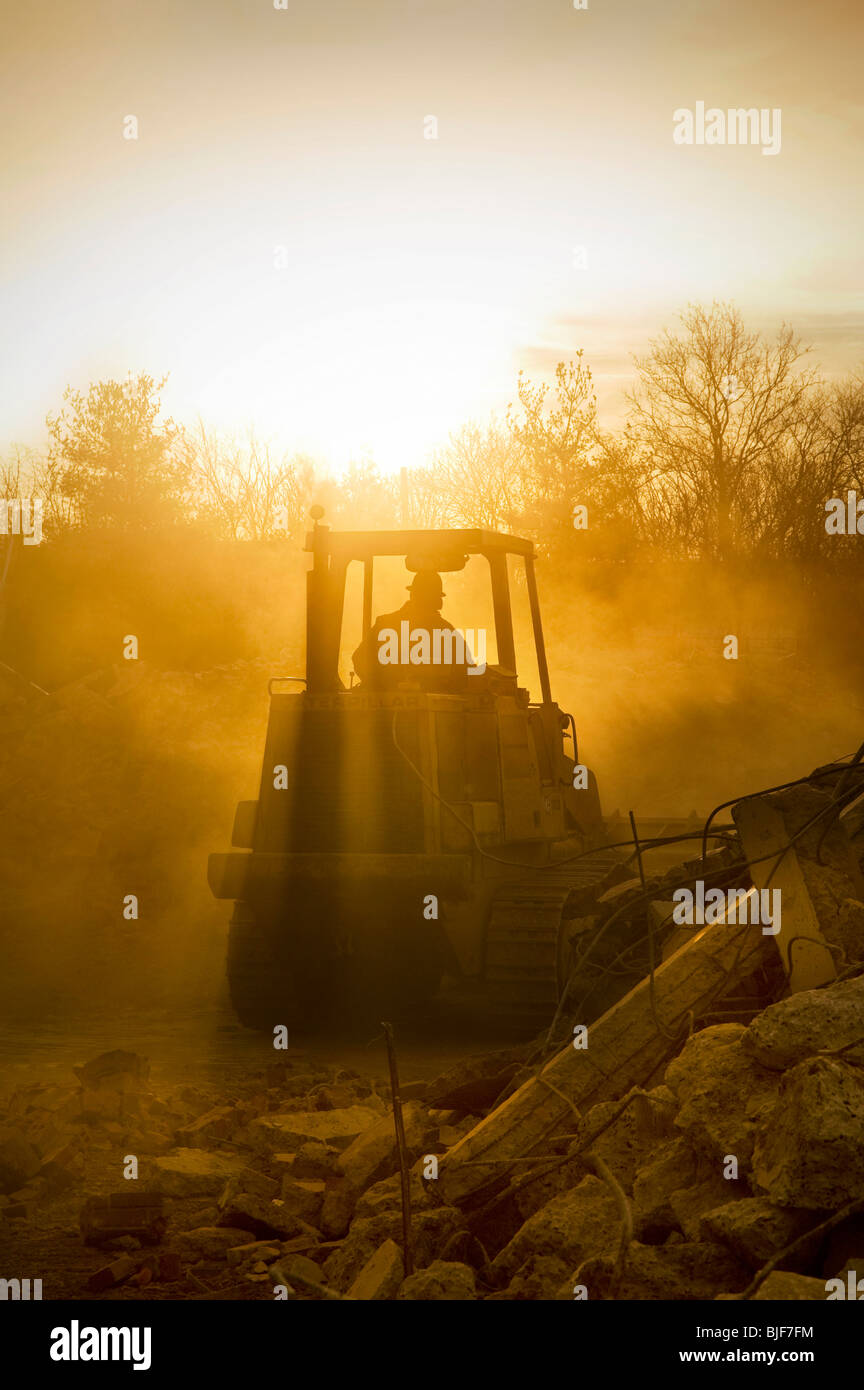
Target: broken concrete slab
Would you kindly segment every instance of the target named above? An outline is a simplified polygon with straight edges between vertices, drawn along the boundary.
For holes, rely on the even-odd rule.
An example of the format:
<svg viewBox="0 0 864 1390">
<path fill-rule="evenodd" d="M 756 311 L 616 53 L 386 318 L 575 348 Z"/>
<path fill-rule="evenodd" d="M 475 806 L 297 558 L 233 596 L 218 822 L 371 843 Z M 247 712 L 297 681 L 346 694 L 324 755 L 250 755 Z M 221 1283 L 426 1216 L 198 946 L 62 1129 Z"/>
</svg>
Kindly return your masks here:
<svg viewBox="0 0 864 1390">
<path fill-rule="evenodd" d="M 391 1212 L 374 1217 L 354 1220 L 347 1236 L 327 1260 L 324 1269 L 328 1284 L 342 1293 L 347 1291 L 369 1259 L 384 1241 L 391 1238 L 398 1243 L 401 1239 L 401 1213 Z M 420 1269 L 439 1256 L 452 1236 L 464 1228 L 464 1217 L 455 1209 L 446 1207 L 416 1213 L 412 1220 L 412 1236 L 415 1266 Z"/>
<path fill-rule="evenodd" d="M 492 1273 L 501 1282 L 509 1280 L 526 1260 L 533 1256 L 555 1256 L 573 1267 L 589 1255 L 615 1248 L 620 1233 L 621 1217 L 615 1197 L 607 1185 L 597 1177 L 588 1174 L 574 1189 L 554 1198 L 532 1215 L 492 1262 Z"/>
<path fill-rule="evenodd" d="M 397 1294 L 397 1301 L 470 1301 L 476 1299 L 476 1278 L 474 1270 L 469 1266 L 461 1263 L 438 1260 L 406 1278 Z"/>
<path fill-rule="evenodd" d="M 437 1144 L 442 1151 L 455 1145 L 473 1126 L 473 1118 L 467 1115 L 459 1125 L 443 1125 L 439 1127 L 437 1135 Z"/>
<path fill-rule="evenodd" d="M 270 1172 L 274 1174 L 280 1184 L 284 1177 L 294 1175 L 295 1155 L 287 1153 L 281 1154 L 270 1154 L 267 1161 Z"/>
<path fill-rule="evenodd" d="M 486 1301 L 544 1301 L 556 1299 L 559 1290 L 568 1278 L 570 1271 L 566 1262 L 555 1256 L 531 1256 L 520 1267 L 505 1289 L 486 1296 Z"/>
<path fill-rule="evenodd" d="M 299 1235 L 309 1235 L 317 1239 L 317 1233 L 307 1222 L 287 1211 L 279 1199 L 271 1200 L 249 1193 L 237 1193 L 226 1202 L 221 1212 L 219 1224 L 250 1232 L 258 1239 L 277 1237 L 286 1240 Z"/>
<path fill-rule="evenodd" d="M 808 783 L 782 791 L 741 801 L 731 810 L 747 857 L 751 862 L 750 874 L 757 889 L 779 893 L 782 910 L 781 930 L 774 936 L 792 991 L 817 988 L 836 979 L 836 955 L 852 961 L 864 955 L 864 885 L 848 837 L 832 806 L 832 793 Z"/>
<path fill-rule="evenodd" d="M 114 1237 L 109 1241 L 105 1243 L 105 1248 L 126 1253 L 130 1253 L 142 1249 L 142 1243 L 138 1238 L 128 1234 L 124 1234 L 119 1236 Z"/>
<path fill-rule="evenodd" d="M 254 1120 L 249 1126 L 249 1137 L 253 1146 L 263 1152 L 289 1151 L 293 1148 L 297 1149 L 311 1141 L 320 1141 L 341 1150 L 347 1149 L 356 1138 L 379 1121 L 380 1115 L 370 1107 L 354 1105 L 343 1109 L 286 1113 L 271 1113 Z"/>
<path fill-rule="evenodd" d="M 318 1231 L 310 1227 L 306 1232 L 298 1236 L 279 1241 L 280 1249 L 282 1254 L 306 1253 L 314 1252 L 316 1259 L 320 1257 L 322 1261 L 332 1253 L 333 1244 L 322 1242 Z"/>
<path fill-rule="evenodd" d="M 748 1172 L 757 1128 L 776 1105 L 781 1081 L 776 1072 L 762 1067 L 743 1050 L 742 1041 L 745 1030 L 741 1024 L 720 1024 L 696 1033 L 666 1069 L 666 1081 L 680 1105 L 674 1124 L 693 1148 L 721 1166 L 729 1155 L 737 1159 L 739 1176 Z"/>
<path fill-rule="evenodd" d="M 302 1144 L 293 1155 L 273 1153 L 270 1160 L 272 1164 L 286 1163 L 288 1158 L 293 1159 L 290 1167 L 292 1176 L 299 1179 L 325 1180 L 338 1175 L 337 1161 L 341 1152 L 336 1148 L 317 1140 Z"/>
<path fill-rule="evenodd" d="M 346 1233 L 357 1204 L 364 1194 L 395 1173 L 400 1165 L 393 1116 L 388 1114 L 360 1135 L 340 1156 L 335 1166 L 337 1178 L 327 1182 L 320 1222 L 321 1231 L 330 1238 L 338 1238 Z M 403 1120 L 409 1163 L 425 1152 L 435 1131 L 422 1107 L 410 1101 L 403 1109 Z M 429 1206 L 425 1193 L 421 1191 L 418 1205 Z M 401 1208 L 401 1195 L 398 1199 Z"/>
<path fill-rule="evenodd" d="M 84 1169 L 85 1162 L 78 1137 L 66 1140 L 61 1140 L 44 1152 L 38 1176 L 45 1181 L 47 1190 L 53 1193 L 59 1192 L 73 1184 L 79 1179 Z"/>
<path fill-rule="evenodd" d="M 635 1084 L 644 1084 L 671 1050 L 669 1035 L 699 1016 L 736 980 L 749 975 L 769 958 L 770 944 L 758 926 L 715 923 L 696 932 L 692 941 L 654 971 L 654 989 L 646 978 L 589 1027 L 587 1049 L 566 1048 L 439 1160 L 439 1175 L 435 1187 L 439 1200 L 453 1204 L 476 1202 L 508 1181 L 515 1163 L 573 1120 L 573 1109 L 584 1110 L 599 1102 L 620 1096 Z"/>
<path fill-rule="evenodd" d="M 400 1163 L 392 1114 L 379 1118 L 354 1140 L 342 1153 L 336 1163 L 336 1172 L 345 1177 L 357 1193 L 394 1173 Z M 409 1163 L 414 1161 L 436 1134 L 436 1127 L 429 1121 L 423 1108 L 415 1102 L 409 1102 L 401 1108 Z"/>
<path fill-rule="evenodd" d="M 174 1140 L 166 1134 L 153 1130 L 140 1130 L 124 1138 L 123 1145 L 127 1152 L 139 1157 L 143 1156 L 150 1157 L 162 1156 L 171 1152 L 175 1145 Z"/>
<path fill-rule="evenodd" d="M 674 1191 L 670 1194 L 669 1205 L 675 1217 L 677 1227 L 688 1241 L 694 1242 L 707 1238 L 702 1228 L 704 1216 L 740 1193 L 745 1186 L 739 1181 L 724 1178 L 719 1167 L 694 1184 Z"/>
<path fill-rule="evenodd" d="M 302 1281 L 306 1284 L 317 1284 L 323 1287 L 324 1283 L 323 1271 L 320 1265 L 306 1255 L 299 1253 L 288 1253 L 283 1255 L 280 1261 L 280 1267 L 290 1280 Z"/>
<path fill-rule="evenodd" d="M 585 1118 L 585 1136 L 573 1142 L 573 1148 L 583 1148 L 588 1142 L 592 1154 L 601 1158 L 627 1192 L 631 1189 L 637 1171 L 649 1161 L 651 1153 L 664 1143 L 670 1132 L 677 1102 L 669 1091 L 671 1104 L 655 1105 L 643 1096 L 635 1095 L 629 1106 L 621 1112 L 621 1101 L 601 1102 L 593 1107 Z"/>
<path fill-rule="evenodd" d="M 723 1246 L 702 1242 L 681 1242 L 671 1245 L 653 1246 L 632 1242 L 629 1247 L 622 1277 L 616 1282 L 615 1258 L 610 1256 L 593 1256 L 582 1263 L 559 1293 L 559 1297 L 573 1299 L 575 1288 L 583 1287 L 589 1299 L 694 1301 L 714 1298 L 718 1289 L 730 1294 L 741 1293 L 750 1277 L 750 1271 Z"/>
<path fill-rule="evenodd" d="M 662 940 L 661 959 L 666 960 L 682 946 L 686 945 L 692 936 L 693 927 L 675 926 L 673 914 L 677 911 L 678 904 L 674 900 L 665 898 L 650 901 L 646 907 L 646 915 L 657 941 Z"/>
<path fill-rule="evenodd" d="M 671 1205 L 672 1193 L 695 1184 L 703 1174 L 703 1166 L 691 1148 L 681 1137 L 665 1142 L 652 1160 L 639 1170 L 633 1182 L 633 1206 L 634 1234 L 639 1239 L 651 1244 L 663 1239 L 670 1231 L 678 1229 L 678 1219 Z"/>
<path fill-rule="evenodd" d="M 137 1092 L 146 1088 L 150 1070 L 148 1060 L 134 1053 L 120 1049 L 101 1054 L 82 1065 L 72 1068 L 83 1089 L 95 1091 L 108 1090 Z"/>
<path fill-rule="evenodd" d="M 78 1093 L 78 1112 L 76 1120 L 95 1127 L 102 1126 L 105 1133 L 110 1133 L 111 1123 L 142 1123 L 150 1100 L 146 1094 L 136 1089 L 124 1089 L 107 1086 L 99 1089 L 81 1088 Z"/>
<path fill-rule="evenodd" d="M 74 1120 L 79 1113 L 80 1105 L 77 1087 L 70 1085 L 39 1082 L 15 1089 L 10 1099 L 7 1110 L 8 1122 L 23 1122 L 28 1131 L 32 1125 L 34 1118 L 50 1117 L 58 1123 Z"/>
<path fill-rule="evenodd" d="M 751 1181 L 777 1205 L 827 1211 L 837 1210 L 864 1192 L 864 1076 L 858 1068 L 837 1059 L 813 1057 L 784 1072 L 777 1106 L 757 1131 Z"/>
<path fill-rule="evenodd" d="M 325 1199 L 326 1185 L 324 1181 L 311 1179 L 295 1179 L 289 1175 L 282 1179 L 280 1196 L 285 1212 L 301 1219 L 313 1225 L 317 1224 Z"/>
<path fill-rule="evenodd" d="M 91 1292 L 102 1292 L 121 1283 L 130 1278 L 137 1270 L 140 1262 L 130 1256 L 124 1255 L 97 1271 L 88 1278 L 87 1287 Z"/>
<path fill-rule="evenodd" d="M 380 1301 L 392 1299 L 396 1296 L 404 1277 L 403 1259 L 401 1250 L 392 1239 L 386 1239 L 365 1263 L 348 1290 L 348 1295 L 351 1299 L 363 1301 Z"/>
<path fill-rule="evenodd" d="M 352 1086 L 346 1083 L 336 1084 L 325 1083 L 316 1087 L 309 1098 L 314 1100 L 316 1108 L 320 1110 L 329 1110 L 349 1108 L 358 1100 L 357 1090 Z"/>
<path fill-rule="evenodd" d="M 316 1224 L 327 1239 L 339 1239 L 345 1235 L 354 1216 L 357 1199 L 357 1193 L 346 1177 L 328 1180 L 325 1184 L 325 1193 L 319 1216 Z"/>
<path fill-rule="evenodd" d="M 808 1213 L 779 1207 L 760 1196 L 741 1198 L 706 1213 L 701 1220 L 702 1237 L 725 1245 L 755 1272 L 804 1233 L 817 1219 Z M 811 1249 L 795 1256 L 806 1263 L 813 1253 Z"/>
<path fill-rule="evenodd" d="M 104 1245 L 122 1236 L 132 1237 L 143 1244 L 158 1244 L 163 1238 L 167 1229 L 168 1219 L 162 1194 L 129 1191 L 113 1193 L 105 1197 L 89 1197 L 79 1213 L 79 1227 L 85 1243 L 89 1245 Z"/>
<path fill-rule="evenodd" d="M 288 1072 L 280 1077 L 276 1073 L 285 1070 L 276 1063 L 267 1068 L 268 1084 L 281 1090 L 285 1095 L 296 1098 L 306 1096 L 319 1086 L 326 1083 L 332 1075 L 332 1070 L 322 1066 L 316 1066 L 313 1070 L 309 1070 L 309 1063 L 307 1058 L 302 1064 L 305 1069 L 294 1073 Z"/>
<path fill-rule="evenodd" d="M 281 1182 L 253 1168 L 244 1168 L 239 1176 L 231 1177 L 225 1185 L 218 1199 L 218 1206 L 221 1212 L 239 1193 L 251 1193 L 270 1202 L 280 1197 Z"/>
<path fill-rule="evenodd" d="M 175 1132 L 177 1146 L 187 1148 L 206 1147 L 211 1144 L 228 1138 L 241 1125 L 241 1120 L 233 1106 L 218 1106 L 210 1109 L 190 1124 L 184 1126 Z"/>
<path fill-rule="evenodd" d="M 227 1256 L 228 1252 L 243 1242 L 246 1231 L 236 1228 L 213 1226 L 204 1226 L 181 1232 L 175 1238 L 176 1243 L 183 1256 L 205 1259 L 220 1259 Z"/>
<path fill-rule="evenodd" d="M 253 1264 L 261 1260 L 271 1262 L 279 1258 L 282 1252 L 280 1244 L 265 1240 L 249 1242 L 245 1241 L 246 1232 L 244 1231 L 244 1240 L 239 1244 L 227 1249 L 226 1256 L 228 1265 L 232 1267 L 247 1264 Z"/>
<path fill-rule="evenodd" d="M 152 1188 L 169 1196 L 183 1197 L 218 1196 L 229 1179 L 243 1175 L 247 1167 L 247 1161 L 241 1156 L 215 1153 L 195 1148 L 179 1148 L 167 1155 L 153 1159 L 149 1169 Z"/>
<path fill-rule="evenodd" d="M 387 1212 L 400 1212 L 402 1204 L 400 1175 L 396 1173 L 375 1183 L 364 1192 L 357 1201 L 355 1213 L 358 1218 L 377 1215 Z M 433 1207 L 427 1192 L 427 1187 L 416 1167 L 409 1173 L 409 1185 L 412 1211 L 427 1210 Z"/>
<path fill-rule="evenodd" d="M 828 1296 L 825 1281 L 786 1271 L 775 1270 L 767 1276 L 753 1295 L 753 1301 L 825 1301 Z"/>
<path fill-rule="evenodd" d="M 742 1049 L 762 1066 L 782 1071 L 817 1053 L 843 1051 L 847 1061 L 861 1063 L 864 1059 L 864 976 L 844 983 L 833 984 L 824 989 L 799 992 L 767 1007 L 749 1024 L 742 1038 Z"/>
</svg>

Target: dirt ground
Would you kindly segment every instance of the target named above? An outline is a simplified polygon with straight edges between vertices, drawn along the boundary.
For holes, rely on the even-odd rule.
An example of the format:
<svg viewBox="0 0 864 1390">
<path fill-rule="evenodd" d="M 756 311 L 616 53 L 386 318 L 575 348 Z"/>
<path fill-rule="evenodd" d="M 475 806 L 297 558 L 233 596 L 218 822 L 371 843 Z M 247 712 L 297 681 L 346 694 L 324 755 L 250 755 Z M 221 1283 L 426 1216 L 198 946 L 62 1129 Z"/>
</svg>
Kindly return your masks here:
<svg viewBox="0 0 864 1390">
<path fill-rule="evenodd" d="M 389 1095 L 387 1055 L 382 1035 L 363 1038 L 354 1033 L 311 1037 L 277 1053 L 269 1036 L 238 1027 L 226 998 L 209 1007 L 188 1010 L 92 1009 L 87 1015 L 32 1022 L 24 1020 L 0 1028 L 0 1108 L 5 1108 L 14 1094 L 32 1086 L 76 1086 L 74 1067 L 118 1047 L 149 1059 L 151 1091 L 170 1106 L 193 1113 L 245 1101 L 266 1091 L 276 1065 L 294 1075 L 339 1078 L 349 1074 L 373 1091 Z M 125 1152 L 137 1145 L 118 1133 L 87 1135 L 86 1168 L 69 1188 L 34 1203 L 25 1221 L 0 1221 L 0 1248 L 3 1270 L 43 1280 L 43 1299 L 103 1300 L 224 1298 L 273 1300 L 271 1283 L 245 1284 L 220 1263 L 195 1262 L 181 1280 L 138 1287 L 126 1283 L 98 1293 L 87 1289 L 87 1279 L 120 1253 L 85 1246 L 79 1228 L 79 1213 L 86 1196 L 117 1192 L 119 1166 Z M 513 1038 L 494 1024 L 466 1016 L 471 1001 L 457 996 L 433 1004 L 424 1018 L 398 1027 L 397 1044 L 401 1083 L 430 1080 L 469 1056 L 507 1047 Z M 175 1200 L 173 1225 L 200 1225 L 215 1217 L 212 1200 Z"/>
</svg>

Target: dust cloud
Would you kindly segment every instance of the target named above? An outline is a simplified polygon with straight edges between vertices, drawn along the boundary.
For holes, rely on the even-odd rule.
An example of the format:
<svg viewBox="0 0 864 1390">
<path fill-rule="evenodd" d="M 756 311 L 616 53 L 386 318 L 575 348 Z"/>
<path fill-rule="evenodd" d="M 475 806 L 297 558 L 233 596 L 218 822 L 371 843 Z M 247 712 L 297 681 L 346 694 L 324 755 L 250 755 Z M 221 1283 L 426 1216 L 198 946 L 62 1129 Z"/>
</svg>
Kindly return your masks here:
<svg viewBox="0 0 864 1390">
<path fill-rule="evenodd" d="M 89 537 L 26 553 L 17 573 L 4 636 L 10 674 L 0 673 L 0 770 L 3 804 L 0 1003 L 8 1017 L 62 1016 L 76 1011 L 203 1003 L 221 995 L 228 905 L 212 900 L 206 881 L 207 854 L 229 846 L 235 803 L 256 796 L 267 714 L 267 680 L 303 672 L 306 562 L 299 542 L 229 543 L 192 533 L 186 536 Z M 604 812 L 633 810 L 642 817 L 704 815 L 719 801 L 802 774 L 859 746 L 864 725 L 864 637 L 860 605 L 851 609 L 841 579 L 773 569 L 728 575 L 710 566 L 556 566 L 541 559 L 538 576 L 554 698 L 575 716 L 581 757 L 598 775 Z M 455 588 L 443 612 L 459 626 L 479 625 L 464 605 L 473 590 Z M 124 638 L 138 636 L 139 660 L 123 660 Z M 738 660 L 724 659 L 724 640 L 738 636 Z M 129 895 L 137 897 L 138 918 L 123 917 Z M 517 621 L 517 651 L 528 635 Z"/>
</svg>

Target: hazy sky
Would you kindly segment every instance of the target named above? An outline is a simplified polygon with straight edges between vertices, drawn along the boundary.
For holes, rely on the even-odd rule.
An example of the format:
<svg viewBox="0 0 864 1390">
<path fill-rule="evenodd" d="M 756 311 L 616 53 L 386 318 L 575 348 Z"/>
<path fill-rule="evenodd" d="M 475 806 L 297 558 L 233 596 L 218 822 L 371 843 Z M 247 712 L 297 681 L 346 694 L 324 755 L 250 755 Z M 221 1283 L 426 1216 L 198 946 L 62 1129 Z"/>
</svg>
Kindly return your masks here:
<svg viewBox="0 0 864 1390">
<path fill-rule="evenodd" d="M 756 327 L 796 324 L 831 372 L 864 364 L 862 0 L 590 0 L 583 11 L 567 0 L 290 0 L 278 11 L 271 0 L 71 0 L 52 4 L 2 2 L 0 107 L 3 135 L 0 448 L 43 439 L 45 411 L 59 406 L 64 386 L 143 370 L 171 376 L 164 403 L 178 419 L 229 429 L 251 424 L 279 445 L 305 447 L 337 464 L 367 451 L 387 468 L 416 463 L 461 420 L 507 404 L 520 365 L 539 375 L 582 345 L 595 372 L 604 418 L 612 421 L 636 351 L 690 299 L 733 298 Z M 674 110 L 708 105 L 781 109 L 782 145 L 774 157 L 751 145 L 681 146 L 672 141 Z M 128 115 L 138 117 L 139 139 L 122 138 Z M 438 119 L 438 140 L 423 138 L 429 115 Z"/>
</svg>

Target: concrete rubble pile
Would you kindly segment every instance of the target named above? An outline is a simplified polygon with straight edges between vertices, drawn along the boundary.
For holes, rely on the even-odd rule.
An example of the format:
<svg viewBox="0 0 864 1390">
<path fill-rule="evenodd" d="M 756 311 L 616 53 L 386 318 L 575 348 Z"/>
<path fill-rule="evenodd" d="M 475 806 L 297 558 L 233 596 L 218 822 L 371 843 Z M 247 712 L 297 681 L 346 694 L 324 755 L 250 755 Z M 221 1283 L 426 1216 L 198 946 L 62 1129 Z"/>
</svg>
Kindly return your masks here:
<svg viewBox="0 0 864 1390">
<path fill-rule="evenodd" d="M 740 802 L 732 811 L 753 885 L 782 884 L 783 928 L 775 935 L 750 922 L 720 920 L 696 927 L 640 982 L 585 1028 L 572 1014 L 565 1020 L 574 1040 L 544 1052 L 542 1041 L 466 1061 L 433 1082 L 410 1082 L 400 1088 L 410 1203 L 410 1250 L 405 1248 L 399 1150 L 390 1093 L 384 1085 L 292 1056 L 236 1086 L 235 1093 L 182 1086 L 155 1094 L 145 1059 L 119 1049 L 77 1067 L 77 1085 L 36 1085 L 12 1093 L 0 1123 L 0 1239 L 30 1252 L 43 1240 L 47 1284 L 53 1260 L 59 1284 L 44 1297 L 269 1298 L 350 1300 L 817 1299 L 864 1294 L 864 805 L 861 773 L 837 768 L 790 789 Z M 718 1002 L 750 998 L 749 1016 L 716 1023 Z M 780 981 L 772 1002 L 746 991 L 755 981 Z"/>
</svg>

